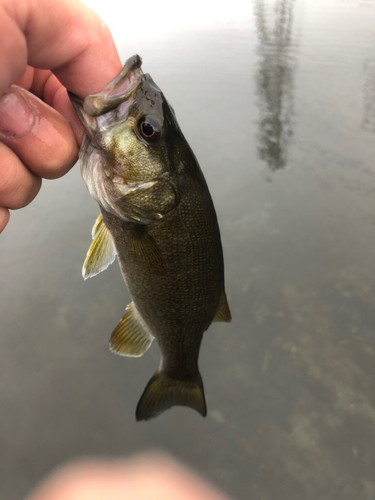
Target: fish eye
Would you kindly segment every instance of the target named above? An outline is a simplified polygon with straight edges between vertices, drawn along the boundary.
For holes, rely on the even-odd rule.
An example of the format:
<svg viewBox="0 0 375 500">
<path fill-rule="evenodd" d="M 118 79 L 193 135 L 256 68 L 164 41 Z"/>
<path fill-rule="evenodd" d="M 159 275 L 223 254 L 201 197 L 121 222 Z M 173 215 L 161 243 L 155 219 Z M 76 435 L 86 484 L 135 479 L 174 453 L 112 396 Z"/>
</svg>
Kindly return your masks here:
<svg viewBox="0 0 375 500">
<path fill-rule="evenodd" d="M 143 138 L 147 140 L 148 141 L 153 141 L 157 140 L 160 136 L 160 129 L 152 119 L 146 116 L 139 121 L 138 126 L 139 131 Z"/>
<path fill-rule="evenodd" d="M 155 130 L 153 126 L 149 123 L 147 122 L 143 122 L 141 125 L 142 134 L 146 137 L 151 137 L 155 134 Z"/>
</svg>

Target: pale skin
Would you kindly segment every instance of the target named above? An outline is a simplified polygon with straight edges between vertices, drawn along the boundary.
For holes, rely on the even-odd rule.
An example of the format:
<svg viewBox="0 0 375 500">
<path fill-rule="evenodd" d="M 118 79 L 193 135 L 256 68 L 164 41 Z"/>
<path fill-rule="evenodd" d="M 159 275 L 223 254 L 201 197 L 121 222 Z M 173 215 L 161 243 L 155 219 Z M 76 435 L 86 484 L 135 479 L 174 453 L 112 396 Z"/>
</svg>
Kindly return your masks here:
<svg viewBox="0 0 375 500">
<path fill-rule="evenodd" d="M 0 233 L 9 222 L 10 210 L 19 209 L 29 204 L 39 192 L 43 178 L 54 179 L 65 175 L 77 160 L 83 129 L 66 93 L 66 88 L 82 98 L 99 91 L 120 72 L 122 66 L 109 30 L 94 12 L 76 0 L 0 0 Z M 206 484 L 173 460 L 159 455 L 148 455 L 128 460 L 79 462 L 65 467 L 57 471 L 29 495 L 28 500 L 148 500 L 225 500 L 224 496 Z"/>
<path fill-rule="evenodd" d="M 55 472 L 30 494 L 25 500 L 184 500 L 230 500 L 226 496 L 209 486 L 196 475 L 170 458 L 160 454 L 146 454 L 126 460 L 95 460 L 76 462 L 61 468 Z"/>
</svg>

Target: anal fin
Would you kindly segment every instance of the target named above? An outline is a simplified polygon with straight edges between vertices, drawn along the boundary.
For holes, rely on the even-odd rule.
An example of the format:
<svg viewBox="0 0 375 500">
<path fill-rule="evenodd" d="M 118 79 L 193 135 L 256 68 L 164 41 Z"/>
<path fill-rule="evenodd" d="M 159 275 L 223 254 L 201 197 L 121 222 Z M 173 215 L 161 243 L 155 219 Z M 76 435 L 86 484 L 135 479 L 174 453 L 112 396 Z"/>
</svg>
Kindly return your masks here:
<svg viewBox="0 0 375 500">
<path fill-rule="evenodd" d="M 115 353 L 126 356 L 138 357 L 143 355 L 150 346 L 153 340 L 153 337 L 148 330 L 146 325 L 139 314 L 133 302 L 127 306 L 127 311 L 113 332 L 110 341 L 110 349 Z"/>
<path fill-rule="evenodd" d="M 230 322 L 232 318 L 231 319 L 231 315 L 225 291 L 223 289 L 221 296 L 220 295 L 219 305 L 215 316 L 213 320 L 215 322 Z"/>
</svg>

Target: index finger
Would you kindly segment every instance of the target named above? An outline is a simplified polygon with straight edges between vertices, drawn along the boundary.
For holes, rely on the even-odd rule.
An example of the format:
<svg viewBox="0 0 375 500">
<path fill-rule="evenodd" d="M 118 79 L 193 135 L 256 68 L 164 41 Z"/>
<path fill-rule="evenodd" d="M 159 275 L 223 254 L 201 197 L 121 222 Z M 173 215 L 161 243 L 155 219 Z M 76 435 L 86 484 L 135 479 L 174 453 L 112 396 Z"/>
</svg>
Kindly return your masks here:
<svg viewBox="0 0 375 500">
<path fill-rule="evenodd" d="M 120 72 L 122 66 L 111 35 L 106 25 L 90 8 L 77 0 L 25 0 L 21 2 L 14 0 L 0 0 L 0 28 L 2 47 L 0 54 L 0 66 L 2 70 L 0 86 L 0 95 L 24 73 L 27 64 L 37 68 L 50 69 L 56 76 L 62 85 L 81 97 L 98 92 Z"/>
</svg>

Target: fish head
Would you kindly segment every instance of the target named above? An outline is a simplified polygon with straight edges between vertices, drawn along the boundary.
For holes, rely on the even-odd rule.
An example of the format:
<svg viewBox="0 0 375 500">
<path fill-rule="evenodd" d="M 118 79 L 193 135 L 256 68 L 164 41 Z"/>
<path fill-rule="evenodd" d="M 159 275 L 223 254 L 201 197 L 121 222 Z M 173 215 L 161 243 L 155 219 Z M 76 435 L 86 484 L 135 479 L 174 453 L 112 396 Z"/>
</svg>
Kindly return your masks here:
<svg viewBox="0 0 375 500">
<path fill-rule="evenodd" d="M 142 189 L 152 189 L 160 178 L 172 177 L 178 166 L 175 161 L 181 149 L 177 144 L 185 141 L 179 127 L 173 110 L 149 74 L 144 74 L 141 69 L 141 58 L 137 55 L 127 60 L 120 74 L 98 94 L 87 96 L 83 101 L 69 92 L 71 101 L 85 128 L 86 135 L 81 150 L 81 164 L 82 174 L 90 193 L 104 208 L 126 219 L 125 209 L 118 208 L 129 193 L 134 201 L 135 191 Z M 168 209 L 177 202 L 176 193 L 172 193 L 173 187 L 167 185 L 167 202 L 162 202 L 167 205 L 162 211 Z M 156 210 L 158 218 L 162 212 Z"/>
</svg>

